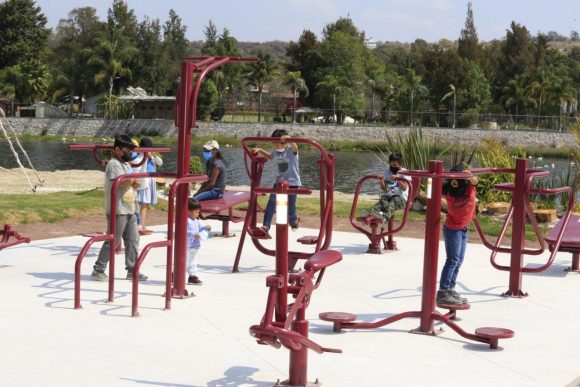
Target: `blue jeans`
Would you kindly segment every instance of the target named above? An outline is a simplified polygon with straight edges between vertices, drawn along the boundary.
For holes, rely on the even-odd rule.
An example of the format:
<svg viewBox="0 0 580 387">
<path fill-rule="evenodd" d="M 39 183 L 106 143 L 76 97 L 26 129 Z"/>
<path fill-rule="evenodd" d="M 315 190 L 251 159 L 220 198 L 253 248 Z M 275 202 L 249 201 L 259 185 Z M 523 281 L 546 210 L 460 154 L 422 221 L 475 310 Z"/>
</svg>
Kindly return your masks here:
<svg viewBox="0 0 580 387">
<path fill-rule="evenodd" d="M 441 273 L 440 284 L 440 290 L 446 290 L 455 288 L 457 276 L 464 259 L 467 241 L 468 226 L 467 228 L 456 230 L 450 229 L 444 226 L 443 230 L 446 254 L 446 261 Z"/>
<path fill-rule="evenodd" d="M 223 192 L 220 190 L 214 188 L 210 189 L 212 190 L 204 191 L 193 196 L 193 198 L 199 201 L 202 201 L 215 199 L 219 198 L 223 196 Z"/>
<path fill-rule="evenodd" d="M 276 212 L 276 194 L 270 194 L 269 198 L 265 212 L 263 224 L 269 228 L 272 222 L 273 217 Z M 292 224 L 298 220 L 298 216 L 296 208 L 297 195 L 288 195 L 288 203 L 289 223 Z M 298 188 L 298 186 L 289 186 L 289 188 Z M 274 184 L 274 188 L 276 187 Z"/>
</svg>

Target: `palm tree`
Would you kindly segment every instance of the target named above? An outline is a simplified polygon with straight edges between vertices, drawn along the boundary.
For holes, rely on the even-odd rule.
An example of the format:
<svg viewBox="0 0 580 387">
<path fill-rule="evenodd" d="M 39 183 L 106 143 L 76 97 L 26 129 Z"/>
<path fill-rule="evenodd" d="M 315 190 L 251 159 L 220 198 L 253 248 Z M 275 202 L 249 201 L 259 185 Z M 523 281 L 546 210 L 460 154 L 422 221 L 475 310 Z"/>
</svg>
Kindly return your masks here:
<svg viewBox="0 0 580 387">
<path fill-rule="evenodd" d="M 560 117 L 563 112 L 565 116 L 568 117 L 570 108 L 577 100 L 576 90 L 575 89 L 569 78 L 563 78 L 560 82 L 553 84 L 551 92 L 557 101 L 559 106 L 559 111 Z M 559 121 L 559 132 L 562 128 L 561 118 Z"/>
<path fill-rule="evenodd" d="M 547 91 L 551 85 L 551 81 L 543 68 L 539 68 L 536 73 L 534 79 L 529 86 L 530 93 L 533 95 L 537 95 L 538 114 L 536 130 L 538 131 L 539 127 L 541 112 L 541 107 Z"/>
<path fill-rule="evenodd" d="M 524 78 L 518 75 L 513 79 L 509 80 L 507 84 L 503 89 L 503 97 L 506 108 L 510 108 L 515 105 L 515 117 L 516 115 L 515 130 L 518 130 L 519 110 L 520 104 L 523 108 L 529 105 L 535 105 L 536 101 L 529 95 L 529 90 L 525 84 Z"/>
<path fill-rule="evenodd" d="M 309 90 L 303 78 L 301 78 L 301 71 L 295 71 L 293 72 L 287 72 L 286 77 L 285 83 L 289 86 L 293 94 L 292 117 L 292 122 L 295 123 L 296 119 L 295 115 L 297 95 L 301 94 L 306 98 L 309 94 Z"/>
<path fill-rule="evenodd" d="M 454 85 L 450 84 L 449 86 L 451 91 L 444 95 L 441 100 L 440 102 L 442 102 L 451 96 L 453 96 L 453 124 L 452 128 L 454 128 L 455 130 L 456 124 L 456 89 Z"/>
<path fill-rule="evenodd" d="M 250 64 L 250 71 L 245 76 L 248 83 L 256 88 L 258 92 L 258 122 L 262 121 L 261 120 L 262 96 L 264 87 L 267 82 L 271 81 L 278 72 L 277 67 L 270 54 L 264 54 L 261 50 L 258 54 L 259 61 Z"/>
<path fill-rule="evenodd" d="M 404 82 L 408 90 L 410 90 L 411 108 L 410 114 L 411 116 L 411 126 L 413 126 L 413 116 L 414 98 L 416 92 L 419 97 L 427 96 L 429 93 L 428 89 L 423 85 L 421 84 L 422 78 L 421 76 L 415 74 L 415 70 L 407 67 L 407 71 L 404 78 Z"/>
<path fill-rule="evenodd" d="M 93 55 L 89 60 L 89 64 L 97 69 L 94 78 L 96 85 L 107 84 L 108 90 L 108 107 L 107 116 L 112 117 L 112 107 L 113 103 L 112 99 L 114 84 L 114 80 L 126 77 L 131 78 L 132 73 L 127 64 L 132 57 L 138 53 L 137 48 L 132 45 L 117 32 L 113 32 L 111 36 L 104 35 L 96 40 L 97 46 Z"/>
</svg>

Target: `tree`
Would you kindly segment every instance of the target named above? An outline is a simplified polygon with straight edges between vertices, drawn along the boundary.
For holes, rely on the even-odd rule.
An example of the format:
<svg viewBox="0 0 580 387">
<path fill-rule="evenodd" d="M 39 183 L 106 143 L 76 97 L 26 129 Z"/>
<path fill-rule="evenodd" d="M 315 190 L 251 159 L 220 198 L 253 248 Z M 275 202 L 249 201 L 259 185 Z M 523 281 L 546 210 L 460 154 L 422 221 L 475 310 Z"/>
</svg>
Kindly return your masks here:
<svg viewBox="0 0 580 387">
<path fill-rule="evenodd" d="M 69 12 L 68 17 L 60 20 L 52 37 L 51 45 L 52 49 L 49 61 L 51 73 L 51 81 L 50 92 L 51 100 L 56 101 L 68 95 L 69 99 L 69 113 L 72 114 L 73 96 L 81 96 L 94 92 L 94 81 L 87 63 L 93 48 L 95 39 L 104 32 L 104 23 L 100 22 L 96 14 L 96 8 L 84 7 L 76 8 Z"/>
<path fill-rule="evenodd" d="M 529 91 L 526 86 L 524 77 L 518 75 L 513 79 L 510 80 L 504 88 L 504 95 L 503 97 L 505 106 L 509 109 L 513 106 L 515 107 L 515 114 L 516 118 L 515 127 L 516 131 L 518 128 L 519 114 L 519 110 L 520 106 L 525 107 L 531 104 L 535 104 L 535 100 L 529 96 Z"/>
<path fill-rule="evenodd" d="M 136 47 L 140 54 L 137 59 L 133 76 L 134 83 L 142 87 L 151 94 L 162 95 L 166 95 L 172 87 L 172 80 L 175 76 L 175 63 L 170 63 L 164 51 L 163 43 L 161 39 L 161 27 L 159 19 L 150 20 L 147 16 L 143 21 L 139 23 Z"/>
<path fill-rule="evenodd" d="M 32 60 L 39 60 L 45 62 L 48 45 L 49 29 L 45 28 L 47 21 L 46 17 L 41 11 L 40 7 L 36 6 L 34 0 L 6 0 L 0 4 L 0 68 L 9 67 L 14 65 Z"/>
<path fill-rule="evenodd" d="M 302 76 L 300 71 L 296 71 L 294 72 L 287 72 L 286 77 L 285 83 L 289 86 L 293 94 L 292 115 L 292 122 L 294 123 L 296 122 L 295 111 L 296 109 L 297 95 L 301 93 L 307 97 L 309 93 L 309 90 L 304 79 L 300 77 Z"/>
<path fill-rule="evenodd" d="M 262 99 L 263 90 L 266 83 L 272 80 L 277 73 L 277 67 L 272 59 L 270 54 L 264 54 L 261 50 L 257 56 L 260 60 L 258 62 L 254 62 L 249 65 L 249 70 L 246 74 L 245 77 L 249 84 L 255 87 L 258 92 L 258 122 L 261 122 Z"/>
<path fill-rule="evenodd" d="M 531 94 L 537 96 L 536 99 L 538 107 L 537 114 L 537 124 L 536 129 L 539 130 L 539 126 L 541 113 L 541 109 L 547 92 L 551 84 L 551 80 L 549 76 L 543 68 L 539 68 L 534 75 L 532 79 L 533 79 L 529 86 Z"/>
<path fill-rule="evenodd" d="M 468 65 L 468 80 L 464 95 L 465 102 L 467 107 L 476 111 L 479 112 L 487 108 L 491 101 L 491 88 L 489 83 L 483 72 L 476 63 L 470 61 Z"/>
<path fill-rule="evenodd" d="M 444 95 L 440 102 L 444 102 L 449 97 L 453 96 L 453 123 L 452 128 L 455 128 L 456 122 L 456 89 L 454 85 L 450 83 L 449 87 L 451 91 Z"/>
<path fill-rule="evenodd" d="M 131 79 L 132 73 L 128 65 L 129 61 L 137 54 L 137 50 L 133 45 L 129 44 L 126 38 L 117 31 L 110 36 L 105 34 L 97 40 L 97 46 L 95 49 L 94 54 L 89 60 L 89 64 L 95 68 L 96 72 L 94 76 L 95 83 L 99 85 L 106 85 L 108 97 L 107 116 L 111 117 L 113 113 L 113 99 L 112 99 L 115 80 L 125 77 Z"/>
<path fill-rule="evenodd" d="M 180 70 L 180 65 L 182 58 L 188 55 L 189 51 L 188 42 L 185 36 L 188 28 L 182 24 L 182 20 L 172 8 L 169 12 L 169 18 L 163 26 L 163 42 L 164 60 L 167 65 L 165 69 L 164 77 L 166 89 L 163 93 L 175 94 L 177 87 L 177 82 L 172 81 L 179 76 Z"/>
<path fill-rule="evenodd" d="M 458 52 L 461 57 L 473 61 L 478 61 L 479 57 L 479 49 L 478 38 L 475 26 L 474 21 L 472 6 L 472 2 L 469 0 L 467 14 L 464 27 L 461 31 L 460 36 L 458 40 Z"/>
<path fill-rule="evenodd" d="M 409 68 L 406 73 L 404 79 L 403 77 L 404 84 L 410 96 L 410 101 L 411 105 L 410 109 L 411 125 L 412 127 L 414 124 L 413 119 L 414 97 L 416 95 L 423 97 L 428 95 L 429 93 L 428 89 L 421 83 L 422 77 L 416 74 L 414 70 Z"/>
<path fill-rule="evenodd" d="M 526 27 L 520 25 L 512 21 L 511 26 L 511 30 L 507 30 L 506 39 L 503 45 L 502 51 L 503 55 L 501 62 L 504 76 L 502 79 L 503 81 L 512 79 L 519 75 L 529 75 L 535 70 L 535 48 L 534 43 Z"/>
</svg>

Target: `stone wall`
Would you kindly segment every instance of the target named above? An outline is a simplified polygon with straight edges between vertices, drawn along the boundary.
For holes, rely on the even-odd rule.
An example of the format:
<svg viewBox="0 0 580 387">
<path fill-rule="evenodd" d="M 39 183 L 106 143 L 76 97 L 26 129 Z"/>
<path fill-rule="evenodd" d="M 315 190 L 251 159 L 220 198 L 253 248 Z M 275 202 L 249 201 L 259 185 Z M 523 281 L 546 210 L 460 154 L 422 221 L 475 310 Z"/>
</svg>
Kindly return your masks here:
<svg viewBox="0 0 580 387">
<path fill-rule="evenodd" d="M 248 136 L 269 136 L 274 129 L 285 128 L 292 136 L 308 137 L 317 140 L 340 141 L 384 141 L 386 132 L 391 136 L 401 133 L 405 134 L 409 133 L 409 128 L 399 127 L 395 128 L 363 126 L 321 126 L 308 124 L 230 123 L 201 122 L 193 133 L 202 136 L 227 136 L 241 138 Z M 120 120 L 92 119 L 48 119 L 26 118 L 8 118 L 10 125 L 19 133 L 65 136 L 87 136 L 106 137 L 121 133 L 149 135 L 158 135 L 166 137 L 176 136 L 176 129 L 172 120 L 144 120 L 140 119 Z M 481 145 L 481 138 L 492 138 L 511 147 L 536 148 L 561 148 L 575 145 L 575 136 L 570 133 L 523 131 L 482 130 L 474 129 L 422 128 L 424 134 L 443 143 L 459 143 L 467 145 Z"/>
</svg>

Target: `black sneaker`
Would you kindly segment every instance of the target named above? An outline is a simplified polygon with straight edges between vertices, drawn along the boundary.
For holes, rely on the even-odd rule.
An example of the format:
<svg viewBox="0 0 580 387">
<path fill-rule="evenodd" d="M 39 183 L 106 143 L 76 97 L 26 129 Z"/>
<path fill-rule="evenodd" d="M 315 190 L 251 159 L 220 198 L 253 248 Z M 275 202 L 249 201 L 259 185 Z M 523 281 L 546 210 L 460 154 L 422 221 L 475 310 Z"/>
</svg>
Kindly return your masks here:
<svg viewBox="0 0 580 387">
<path fill-rule="evenodd" d="M 189 276 L 188 279 L 188 284 L 193 285 L 202 285 L 203 282 L 196 276 Z"/>
<path fill-rule="evenodd" d="M 293 231 L 295 231 L 299 228 L 300 218 L 301 217 L 298 217 L 295 222 L 290 223 L 290 226 Z"/>
<path fill-rule="evenodd" d="M 454 297 L 459 299 L 463 302 L 461 303 L 468 303 L 468 299 L 463 297 L 453 289 L 448 290 L 451 292 Z"/>
<path fill-rule="evenodd" d="M 463 303 L 460 298 L 455 297 L 450 290 L 439 290 L 437 293 L 436 303 L 438 304 L 449 305 L 456 305 L 461 304 Z"/>
</svg>

